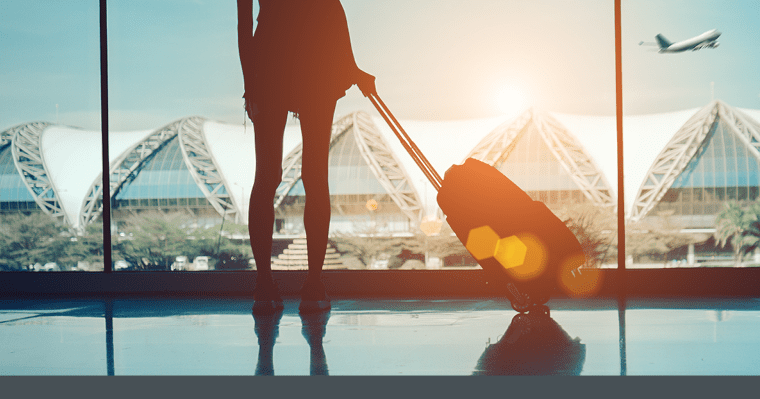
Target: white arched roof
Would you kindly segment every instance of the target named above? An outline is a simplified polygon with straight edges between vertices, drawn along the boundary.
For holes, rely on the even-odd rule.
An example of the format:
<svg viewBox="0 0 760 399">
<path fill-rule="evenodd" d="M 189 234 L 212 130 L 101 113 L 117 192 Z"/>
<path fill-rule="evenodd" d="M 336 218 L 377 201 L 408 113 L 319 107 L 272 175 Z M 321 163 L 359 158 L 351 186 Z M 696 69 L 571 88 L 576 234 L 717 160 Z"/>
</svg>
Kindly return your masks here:
<svg viewBox="0 0 760 399">
<path fill-rule="evenodd" d="M 637 191 L 651 165 L 661 150 L 684 123 L 699 110 L 697 108 L 674 112 L 633 116 L 625 116 L 623 120 L 625 209 L 631 209 Z M 591 116 L 550 113 L 577 138 L 602 170 L 616 194 L 618 189 L 617 160 L 617 124 L 615 116 Z"/>
<path fill-rule="evenodd" d="M 252 188 L 255 176 L 255 164 L 256 160 L 253 129 L 249 123 L 246 127 L 215 121 L 206 121 L 203 126 L 206 142 L 214 158 L 214 162 L 217 166 L 221 175 L 224 176 L 228 192 L 233 198 L 234 202 L 246 210 L 248 209 L 249 196 Z M 300 124 L 291 124 L 286 125 L 283 141 L 283 157 L 301 142 Z"/>
<path fill-rule="evenodd" d="M 660 151 L 673 135 L 699 109 L 690 109 L 676 112 L 624 117 L 624 156 L 625 200 L 626 209 L 630 209 L 637 191 L 648 169 Z M 451 121 L 399 121 L 410 136 L 442 176 L 451 165 L 461 163 L 469 152 L 487 135 L 499 126 L 514 119 L 510 117 L 494 117 L 482 119 Z M 617 128 L 615 116 L 594 116 L 551 113 L 577 139 L 603 172 L 617 196 Z M 374 117 L 375 122 L 400 158 L 424 200 L 426 192 L 428 213 L 434 211 L 436 202 L 434 190 L 382 118 Z"/>
<path fill-rule="evenodd" d="M 46 128 L 43 132 L 41 138 L 41 149 L 47 173 L 53 184 L 56 196 L 59 201 L 68 221 L 75 225 L 79 219 L 83 201 L 92 183 L 100 174 L 102 166 L 101 155 L 101 131 L 89 131 L 67 126 L 54 125 Z M 130 146 L 142 140 L 151 131 L 135 131 L 110 134 L 109 139 L 109 156 L 111 163 Z"/>
<path fill-rule="evenodd" d="M 43 160 L 63 210 L 70 223 L 76 223 L 89 187 L 100 175 L 100 132 L 52 124 L 44 129 L 40 143 Z M 673 136 L 699 108 L 674 112 L 624 117 L 625 209 L 630 210 L 637 192 L 648 170 L 660 152 Z M 400 120 L 401 124 L 442 177 L 451 165 L 461 163 L 466 155 L 490 132 L 513 119 L 505 116 L 480 119 L 443 121 Z M 234 201 L 246 208 L 255 173 L 254 136 L 252 127 L 205 120 L 202 128 L 206 143 Z M 617 155 L 616 122 L 614 116 L 592 116 L 549 113 L 576 138 L 605 174 L 612 188 L 617 191 Z M 400 161 L 416 188 L 421 200 L 426 203 L 426 215 L 435 212 L 437 208 L 435 191 L 382 118 L 376 115 L 372 120 Z M 151 135 L 155 129 L 124 132 L 112 132 L 109 138 L 110 159 L 112 163 L 127 150 Z M 283 158 L 301 142 L 299 123 L 291 123 L 286 126 L 283 149 Z M 756 121 L 760 121 L 760 110 L 738 109 Z"/>
<path fill-rule="evenodd" d="M 461 164 L 469 152 L 479 141 L 504 121 L 505 117 L 495 117 L 482 119 L 443 121 L 429 121 L 399 120 L 401 125 L 439 174 L 443 177 L 448 168 L 455 164 Z M 437 210 L 436 191 L 382 118 L 376 115 L 373 121 L 399 159 L 416 188 L 423 202 L 426 216 Z"/>
</svg>

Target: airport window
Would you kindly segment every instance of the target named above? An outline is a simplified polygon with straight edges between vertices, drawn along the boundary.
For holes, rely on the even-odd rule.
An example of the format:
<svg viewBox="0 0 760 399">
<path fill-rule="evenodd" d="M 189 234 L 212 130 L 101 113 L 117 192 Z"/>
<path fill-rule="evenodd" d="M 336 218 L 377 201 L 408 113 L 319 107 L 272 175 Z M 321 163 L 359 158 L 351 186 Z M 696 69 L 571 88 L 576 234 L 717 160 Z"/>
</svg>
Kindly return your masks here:
<svg viewBox="0 0 760 399">
<path fill-rule="evenodd" d="M 122 162 L 123 179 L 112 182 L 114 240 L 113 261 L 143 258 L 136 252 L 128 253 L 116 237 L 135 237 L 138 217 L 160 219 L 185 235 L 172 236 L 177 242 L 202 234 L 215 234 L 242 256 L 251 256 L 245 226 L 252 169 L 236 170 L 234 158 L 241 169 L 252 165 L 243 148 L 252 149 L 252 123 L 244 121 L 234 24 L 222 24 L 236 14 L 233 5 L 183 4 L 174 10 L 156 2 L 108 1 L 110 141 L 115 147 L 111 158 Z M 719 62 L 731 47 L 707 47 L 678 54 L 659 54 L 657 45 L 647 52 L 655 33 L 687 37 L 699 34 L 677 23 L 672 34 L 658 31 L 669 22 L 641 17 L 648 12 L 645 4 L 624 4 L 623 57 L 625 104 L 626 200 L 631 226 L 647 226 L 650 235 L 678 236 L 676 248 L 640 251 L 634 244 L 622 249 L 633 260 L 629 267 L 665 267 L 671 256 L 697 251 L 688 266 L 717 266 L 706 254 L 731 255 L 731 247 L 716 245 L 713 235 L 719 214 L 732 201 L 746 207 L 760 196 L 760 157 L 739 133 L 756 134 L 760 113 L 724 75 L 749 76 L 743 64 Z M 474 150 L 491 148 L 484 138 L 500 132 L 506 141 L 493 163 L 536 200 L 544 202 L 558 215 L 569 208 L 592 205 L 611 213 L 616 202 L 616 170 L 613 115 L 613 93 L 599 89 L 599 98 L 586 98 L 563 81 L 577 80 L 579 88 L 614 87 L 612 56 L 612 21 L 600 16 L 605 34 L 572 38 L 576 52 L 594 52 L 597 62 L 577 61 L 566 43 L 556 43 L 537 56 L 485 47 L 460 48 L 497 65 L 493 52 L 513 61 L 514 79 L 539 86 L 525 111 L 478 129 L 466 148 L 446 159 L 458 162 Z M 13 218 L 56 214 L 56 232 L 73 238 L 92 233 L 86 226 L 99 226 L 100 199 L 90 199 L 94 207 L 83 210 L 84 189 L 58 185 L 51 191 L 29 189 L 28 182 L 38 177 L 21 174 L 13 157 L 13 129 L 20 127 L 39 136 L 42 152 L 56 149 L 56 135 L 99 132 L 98 2 L 78 4 L 80 23 L 63 26 L 55 33 L 55 6 L 42 11 L 14 2 L 8 16 L 47 35 L 47 42 L 20 34 L 4 36 L 9 46 L 39 49 L 0 65 L 21 77 L 4 96 L 0 153 L 0 216 L 7 227 Z M 357 234 L 370 226 L 389 236 L 417 236 L 423 216 L 442 217 L 435 207 L 435 196 L 366 101 L 352 88 L 335 113 L 336 122 L 357 110 L 367 113 L 374 126 L 348 129 L 335 137 L 330 160 L 334 221 Z M 275 240 L 289 244 L 303 234 L 303 185 L 297 181 L 282 199 L 275 228 Z M 410 112 L 401 119 L 424 151 L 435 152 L 437 142 L 457 137 L 445 123 L 425 125 Z M 21 268 L 60 270 L 102 271 L 102 261 L 91 257 L 86 260 L 28 259 L 26 265 L 0 265 L 5 271 Z M 682 93 L 688 84 L 675 67 L 662 60 L 682 60 L 692 58 L 687 75 L 696 74 L 698 96 L 671 101 L 657 97 L 659 92 Z M 676 134 L 700 140 L 687 161 L 676 159 L 678 168 L 656 170 L 656 166 L 683 143 Z M 219 249 L 188 246 L 163 255 L 161 268 L 169 270 L 178 257 L 216 256 Z M 46 105 L 32 105 L 17 93 L 39 91 L 39 76 L 55 77 Z M 358 2 L 344 4 L 357 36 L 355 47 L 369 36 Z M 475 265 L 462 245 L 455 254 L 440 254 L 442 266 Z M 301 143 L 297 120 L 288 119 L 284 157 Z M 567 5 L 558 4 L 553 11 L 528 12 L 527 19 L 543 22 L 560 18 Z M 403 168 L 409 191 L 389 195 L 387 189 Z M 207 31 L 192 24 L 161 24 L 162 17 L 180 14 L 187 21 L 206 21 Z M 60 167 L 55 176 L 70 175 L 84 165 L 55 164 L 52 154 L 46 168 Z M 537 27 L 520 26 L 528 43 L 543 44 Z M 561 74 L 552 68 L 546 54 L 571 60 Z M 69 81 L 54 76 L 53 65 L 64 65 L 77 76 Z M 421 210 L 411 216 L 399 199 L 410 196 Z M 355 51 L 369 66 L 382 64 L 361 47 Z M 616 249 L 612 245 L 602 264 L 616 268 Z M 653 181 L 671 181 L 655 195 L 647 196 Z M 531 65 L 547 65 L 547 74 L 540 78 L 530 74 Z M 69 52 L 52 52 L 53 39 L 65 41 Z M 197 56 L 212 51 L 233 60 L 218 64 L 213 57 Z M 718 19 L 744 18 L 727 9 Z M 40 204 L 54 199 L 58 208 L 41 210 Z M 388 92 L 391 108 L 404 101 Z M 42 53 L 56 55 L 48 62 L 37 62 Z M 751 22 L 735 40 L 753 33 Z M 618 231 L 616 221 L 597 230 Z M 629 243 L 646 239 L 631 231 Z M 223 147 L 232 138 L 246 145 Z M 579 177 L 596 185 L 578 187 Z M 35 120 L 46 120 L 50 126 L 32 126 Z M 97 187 L 95 172 L 87 185 Z M 58 149 L 77 143 L 68 139 Z M 743 266 L 759 266 L 749 259 Z M 494 72 L 497 79 L 510 79 Z"/>
<path fill-rule="evenodd" d="M 102 240 L 102 223 L 87 224 L 82 204 L 87 188 L 99 180 L 101 168 L 100 134 L 99 5 L 96 0 L 71 3 L 57 2 L 18 1 L 4 2 L 0 25 L 0 46 L 4 55 L 0 60 L 3 85 L 0 101 L 0 174 L 0 271 L 103 271 Z M 89 202 L 97 206 L 97 198 L 90 197 Z"/>
<path fill-rule="evenodd" d="M 646 267 L 672 267 L 670 261 L 693 267 L 738 265 L 730 244 L 724 246 L 717 243 L 720 233 L 716 228 L 719 224 L 732 223 L 725 209 L 734 205 L 737 212 L 753 212 L 752 203 L 757 200 L 758 173 L 760 158 L 751 143 L 758 139 L 757 105 L 747 102 L 746 86 L 740 82 L 748 76 L 743 65 L 724 62 L 734 50 L 718 45 L 725 39 L 737 44 L 749 39 L 758 28 L 747 18 L 754 13 L 735 9 L 724 9 L 705 18 L 704 10 L 710 5 L 696 2 L 682 21 L 689 20 L 688 26 L 669 19 L 651 18 L 645 3 L 623 3 L 623 70 L 633 74 L 623 87 L 623 93 L 635 93 L 624 101 L 624 112 L 633 122 L 626 126 L 624 143 L 629 149 L 624 171 L 627 177 L 636 178 L 625 189 L 636 192 L 633 201 L 632 226 L 649 227 L 648 239 L 656 239 L 658 235 L 668 239 L 668 249 L 641 254 L 641 247 L 635 245 L 642 230 L 634 228 L 629 232 L 631 245 L 627 245 L 626 252 L 633 261 L 633 267 L 640 263 Z M 662 98 L 663 93 L 676 93 L 691 85 L 693 95 L 668 101 Z M 713 25 L 736 26 L 738 21 L 747 21 L 747 26 L 731 32 L 730 38 L 722 36 L 721 29 Z M 742 266 L 760 266 L 753 256 L 743 256 Z M 656 127 L 655 118 L 672 121 L 671 128 Z M 679 68 L 672 60 L 690 63 L 690 68 Z M 650 166 L 646 172 L 636 164 L 639 160 Z M 660 6 L 669 7 L 676 2 L 663 2 Z M 648 155 L 646 147 L 655 151 Z M 716 257 L 708 254 L 722 254 Z"/>
</svg>

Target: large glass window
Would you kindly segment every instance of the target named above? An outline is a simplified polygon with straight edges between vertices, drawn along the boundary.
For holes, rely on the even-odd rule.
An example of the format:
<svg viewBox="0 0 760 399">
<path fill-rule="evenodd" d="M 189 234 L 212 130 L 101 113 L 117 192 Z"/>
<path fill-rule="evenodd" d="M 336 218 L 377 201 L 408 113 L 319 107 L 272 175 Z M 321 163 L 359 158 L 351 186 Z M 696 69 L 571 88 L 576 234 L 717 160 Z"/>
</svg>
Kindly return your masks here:
<svg viewBox="0 0 760 399">
<path fill-rule="evenodd" d="M 508 2 L 481 1 L 464 4 L 455 1 L 375 4 L 363 1 L 344 1 L 358 66 L 376 74 L 379 93 L 422 152 L 441 175 L 451 166 L 473 157 L 495 166 L 535 200 L 542 201 L 586 243 L 594 265 L 615 264 L 615 208 L 614 39 L 613 6 L 609 1 L 569 5 L 559 2 L 535 2 L 516 5 Z M 407 238 L 386 237 L 387 249 L 375 244 L 378 260 L 368 263 L 367 268 L 480 268 L 452 232 L 436 202 L 436 192 L 385 124 L 357 90 L 349 93 L 338 105 L 337 115 L 358 110 L 366 111 L 413 185 L 417 216 L 406 216 L 394 204 L 369 203 L 363 212 L 364 197 L 356 208 L 382 235 L 384 226 L 370 220 L 386 208 L 409 219 Z M 348 247 L 346 236 L 339 236 L 336 243 Z M 584 24 L 597 27 L 592 31 L 577 28 Z"/>
<path fill-rule="evenodd" d="M 100 114 L 100 83 L 98 1 L 75 2 L 13 1 L 4 2 L 0 23 L 0 48 L 4 55 L 0 60 L 0 133 L 0 271 L 103 271 L 102 223 L 96 220 L 92 223 L 82 223 L 82 198 L 98 195 L 87 191 L 91 184 L 98 179 L 101 167 Z"/>
<path fill-rule="evenodd" d="M 644 1 L 623 3 L 623 51 L 626 202 L 630 210 L 626 249 L 629 267 L 760 266 L 760 257 L 749 244 L 754 236 L 747 222 L 755 217 L 758 197 L 760 153 L 754 144 L 760 137 L 760 124 L 757 118 L 757 92 L 745 81 L 756 74 L 756 68 L 744 61 L 760 55 L 753 43 L 758 28 L 754 22 L 759 13 L 752 2 L 740 2 L 718 9 L 710 2 L 693 2 L 684 10 L 677 1 L 654 2 Z"/>
<path fill-rule="evenodd" d="M 570 224 L 597 211 L 595 241 L 604 243 L 598 264 L 614 265 L 616 176 L 614 157 L 612 32 L 611 5 L 603 2 L 571 7 L 554 1 L 522 5 L 518 14 L 511 5 L 485 1 L 469 5 L 384 4 L 343 1 L 358 65 L 377 76 L 380 93 L 440 173 L 468 156 L 483 157 Z M 235 6 L 113 1 L 109 2 L 110 128 L 113 199 L 114 258 L 121 269 L 193 269 L 197 257 L 200 270 L 228 255 L 230 268 L 252 268 L 247 231 L 248 197 L 253 178 L 252 127 L 242 111 L 242 76 L 238 62 Z M 730 209 L 750 214 L 760 192 L 760 154 L 753 143 L 759 140 L 756 99 L 741 79 L 752 74 L 752 62 L 725 61 L 750 59 L 754 46 L 741 44 L 753 37 L 752 7 L 741 3 L 716 13 L 708 3 L 695 3 L 687 12 L 704 26 L 700 33 L 654 9 L 678 7 L 669 1 L 650 8 L 646 3 L 623 4 L 623 28 L 628 242 L 628 267 L 756 265 L 760 258 L 750 247 L 732 248 L 739 236 L 725 235 L 718 226 L 731 225 Z M 3 58 L 2 138 L 0 148 L 0 215 L 4 218 L 3 233 L 19 240 L 4 240 L 2 267 L 6 270 L 100 270 L 98 245 L 100 225 L 97 166 L 99 116 L 98 5 L 94 2 L 68 6 L 13 1 L 4 15 L 2 46 L 17 56 Z M 345 262 L 335 268 L 412 268 L 478 267 L 452 235 L 435 203 L 435 192 L 355 87 L 337 105 L 331 161 L 333 212 L 331 246 Z M 303 187 L 297 179 L 278 199 L 273 258 L 279 258 L 288 247 L 302 244 Z M 296 151 L 301 140 L 298 120 L 290 119 L 286 131 L 284 159 Z M 379 239 L 372 256 L 361 258 L 348 241 L 368 236 Z M 32 235 L 22 243 L 14 225 L 38 225 L 39 235 L 53 235 L 46 243 Z M 135 249 L 136 233 L 154 248 L 176 248 L 158 255 Z M 163 230 L 149 232 L 139 227 L 143 219 L 162 220 Z M 394 167 L 401 171 L 401 192 L 392 192 L 387 183 L 398 183 Z M 575 12 L 597 30 L 577 29 Z M 736 21 L 749 21 L 724 38 L 722 27 L 736 25 Z M 386 24 L 376 24 L 376 15 L 393 14 Z M 545 26 L 568 33 L 559 41 Z M 25 253 L 40 253 L 27 259 L 13 254 L 22 248 Z M 63 24 L 61 16 L 69 14 L 79 22 Z M 403 30 L 403 44 L 389 39 Z"/>
<path fill-rule="evenodd" d="M 114 236 L 113 241 L 113 257 L 116 271 L 153 270 L 197 271 L 232 269 L 250 269 L 251 252 L 245 225 L 247 197 L 252 184 L 253 136 L 250 125 L 243 127 L 242 81 L 237 51 L 235 3 L 166 3 L 147 1 L 108 1 L 110 129 Z"/>
<path fill-rule="evenodd" d="M 440 174 L 469 156 L 484 160 L 506 174 L 535 200 L 542 201 L 573 230 L 586 245 L 596 266 L 615 262 L 614 64 L 612 5 L 602 1 L 573 6 L 559 2 L 537 2 L 521 5 L 517 13 L 512 3 L 481 1 L 465 6 L 455 1 L 381 4 L 357 0 L 343 1 L 358 66 L 378 76 L 378 90 Z M 114 269 L 119 270 L 196 270 L 253 268 L 247 227 L 248 197 L 253 182 L 254 166 L 252 126 L 243 113 L 243 90 L 236 36 L 237 17 L 234 4 L 177 4 L 116 0 L 108 2 L 109 125 Z M 435 200 L 435 192 L 358 89 L 352 87 L 337 105 L 330 162 L 330 181 L 333 209 L 330 247 L 335 269 L 435 268 L 478 268 L 477 263 L 453 234 Z M 4 210 L 17 212 L 60 200 L 64 224 L 85 231 L 99 226 L 103 203 L 97 195 L 101 183 L 95 178 L 80 183 L 81 175 L 63 172 L 68 165 L 95 170 L 57 144 L 76 136 L 93 147 L 95 140 L 60 129 L 45 136 L 50 155 L 43 166 L 61 178 L 53 190 L 23 190 L 26 177 L 14 175 L 10 145 L 0 153 Z M 65 34 L 47 41 L 10 30 L 23 25 L 13 20 L 6 41 L 29 50 L 7 70 L 24 77 L 30 88 L 11 92 L 55 92 L 57 86 L 35 89 L 46 81 L 34 73 L 88 61 L 88 88 L 63 99 L 78 98 L 89 92 L 97 100 L 97 3 L 87 7 L 88 22 L 62 30 L 79 36 L 65 42 L 89 50 L 52 48 Z M 283 184 L 277 192 L 273 259 L 303 258 L 303 188 L 300 182 L 300 126 L 295 118 L 289 121 L 285 135 Z M 61 99 L 61 116 L 96 133 L 96 100 L 75 115 Z M 11 10 L 32 21 L 22 26 L 41 26 L 39 12 L 53 16 L 54 6 L 19 5 Z M 41 62 L 41 54 L 64 55 L 75 61 Z M 283 262 L 283 269 L 304 268 L 299 262 Z M 38 32 L 52 32 L 48 24 Z M 74 12 L 71 6 L 58 11 Z M 596 26 L 594 31 L 578 26 Z"/>
<path fill-rule="evenodd" d="M 551 2 L 523 5 L 519 14 L 510 3 L 482 1 L 463 7 L 459 2 L 424 2 L 388 4 L 348 0 L 343 2 L 357 65 L 378 77 L 378 91 L 440 173 L 471 155 L 488 162 L 504 172 L 534 199 L 543 201 L 589 245 L 595 266 L 614 262 L 615 160 L 608 155 L 614 153 L 614 82 L 612 5 L 601 1 L 580 6 Z M 243 89 L 236 35 L 237 17 L 234 4 L 167 4 L 144 1 L 109 1 L 108 7 L 110 131 L 113 197 L 114 251 L 115 269 L 188 270 L 253 267 L 247 229 L 248 201 L 254 170 L 252 126 L 243 113 Z M 353 87 L 337 104 L 330 157 L 330 183 L 333 208 L 327 269 L 479 268 L 445 222 L 435 200 L 435 192 L 359 90 Z M 287 125 L 283 153 L 283 182 L 275 199 L 276 215 L 272 256 L 276 270 L 305 269 L 303 213 L 305 201 L 300 175 L 300 125 L 294 117 Z M 580 21 L 600 27 L 595 33 L 576 28 Z M 559 42 L 546 26 L 568 33 Z M 394 40 L 403 31 L 404 41 Z"/>
</svg>

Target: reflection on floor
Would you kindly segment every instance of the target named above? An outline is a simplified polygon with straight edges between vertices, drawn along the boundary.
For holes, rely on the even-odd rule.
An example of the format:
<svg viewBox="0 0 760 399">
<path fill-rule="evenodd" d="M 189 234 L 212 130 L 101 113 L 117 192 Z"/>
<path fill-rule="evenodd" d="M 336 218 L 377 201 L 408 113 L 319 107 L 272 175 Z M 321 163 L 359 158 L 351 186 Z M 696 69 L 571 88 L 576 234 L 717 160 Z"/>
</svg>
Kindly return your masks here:
<svg viewBox="0 0 760 399">
<path fill-rule="evenodd" d="M 760 375 L 760 362 L 755 355 L 760 347 L 760 301 L 755 299 L 647 300 L 629 300 L 624 304 L 611 300 L 550 300 L 551 313 L 516 314 L 506 301 L 489 299 L 421 300 L 334 300 L 331 313 L 298 316 L 298 300 L 287 301 L 284 311 L 275 315 L 252 317 L 250 300 L 153 299 L 125 300 L 0 300 L 0 375 L 428 375 L 574 374 L 598 375 Z"/>
</svg>

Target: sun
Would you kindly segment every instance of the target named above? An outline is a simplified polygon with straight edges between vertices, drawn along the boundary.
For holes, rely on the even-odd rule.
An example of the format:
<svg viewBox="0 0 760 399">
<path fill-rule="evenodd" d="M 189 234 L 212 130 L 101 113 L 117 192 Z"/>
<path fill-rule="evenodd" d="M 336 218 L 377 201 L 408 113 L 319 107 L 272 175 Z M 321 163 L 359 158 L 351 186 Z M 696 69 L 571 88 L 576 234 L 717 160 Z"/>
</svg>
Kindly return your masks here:
<svg viewBox="0 0 760 399">
<path fill-rule="evenodd" d="M 496 95 L 496 104 L 499 111 L 505 114 L 509 114 L 518 113 L 528 106 L 526 97 L 520 89 L 512 86 L 508 86 L 502 88 Z"/>
</svg>

